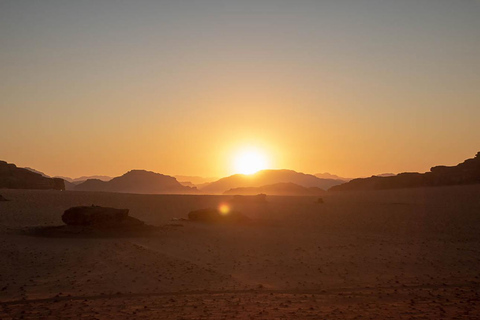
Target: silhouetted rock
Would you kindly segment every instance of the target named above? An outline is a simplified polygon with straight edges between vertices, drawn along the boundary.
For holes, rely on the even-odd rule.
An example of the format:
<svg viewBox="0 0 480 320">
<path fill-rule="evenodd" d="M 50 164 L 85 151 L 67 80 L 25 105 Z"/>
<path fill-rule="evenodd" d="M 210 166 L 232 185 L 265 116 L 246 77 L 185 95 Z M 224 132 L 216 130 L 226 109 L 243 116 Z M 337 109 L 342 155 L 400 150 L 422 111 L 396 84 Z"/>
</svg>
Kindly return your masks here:
<svg viewBox="0 0 480 320">
<path fill-rule="evenodd" d="M 141 226 L 145 223 L 128 215 L 129 209 L 120 209 L 97 206 L 80 206 L 78 207 L 73 207 L 65 211 L 62 217 L 62 221 L 69 226 L 79 226 L 103 228 L 135 227 Z"/>
<path fill-rule="evenodd" d="M 108 181 L 103 181 L 99 179 L 90 179 L 74 187 L 74 190 L 79 191 L 99 191 L 110 192 L 129 193 L 152 194 L 183 194 L 196 193 L 197 189 L 181 185 L 174 177 L 143 170 L 132 170 L 121 176 Z"/>
<path fill-rule="evenodd" d="M 75 185 L 77 185 L 84 182 L 89 179 L 96 179 L 104 181 L 108 181 L 112 179 L 112 177 L 100 175 L 96 175 L 92 176 L 82 176 L 77 178 L 73 178 L 62 176 L 55 176 L 55 178 L 60 178 Z M 33 170 L 35 169 L 30 169 Z"/>
<path fill-rule="evenodd" d="M 395 176 L 397 174 L 391 173 L 384 173 L 380 174 L 377 174 L 374 176 L 385 177 Z"/>
<path fill-rule="evenodd" d="M 258 187 L 252 187 L 236 188 L 228 190 L 223 194 L 230 195 L 228 194 L 237 195 L 253 195 L 262 193 L 268 195 L 296 196 L 317 196 L 326 192 L 322 189 L 317 187 L 305 187 L 292 183 L 279 183 L 275 184 Z"/>
<path fill-rule="evenodd" d="M 42 175 L 42 176 L 47 178 L 51 178 L 50 176 L 42 172 L 32 168 L 28 167 L 26 167 L 22 168 L 38 174 Z"/>
<path fill-rule="evenodd" d="M 230 200 L 231 202 L 240 203 L 266 203 L 266 194 L 258 194 L 256 195 L 236 195 Z"/>
<path fill-rule="evenodd" d="M 96 175 L 92 176 L 82 176 L 74 179 L 73 178 L 71 182 L 75 184 L 78 184 L 83 182 L 89 179 L 97 179 L 103 181 L 108 181 L 112 180 L 112 177 L 108 176 L 100 175 Z"/>
<path fill-rule="evenodd" d="M 89 179 L 73 187 L 75 191 L 109 191 L 113 192 L 115 191 L 111 191 L 112 187 L 107 185 L 107 184 L 108 183 L 98 179 Z"/>
<path fill-rule="evenodd" d="M 188 181 L 179 181 L 180 184 L 187 187 L 196 188 L 196 186 L 192 183 Z"/>
<path fill-rule="evenodd" d="M 349 178 L 341 177 L 337 175 L 331 174 L 327 172 L 323 173 L 318 173 L 314 175 L 317 177 L 323 179 L 327 179 L 340 180 L 346 182 L 347 182 L 353 179 L 351 178 Z"/>
<path fill-rule="evenodd" d="M 192 211 L 188 214 L 188 218 L 190 221 L 212 223 L 219 223 L 238 224 L 242 224 L 250 222 L 250 219 L 241 213 L 237 211 L 232 210 L 227 213 L 221 213 L 218 209 L 214 208 L 209 208 L 207 209 L 203 209 Z"/>
<path fill-rule="evenodd" d="M 355 179 L 347 183 L 330 188 L 329 191 L 367 190 L 392 189 L 403 188 L 437 186 L 475 184 L 480 183 L 480 151 L 475 158 L 469 159 L 455 166 L 440 166 L 432 167 L 429 173 L 403 173 L 393 176 L 381 177 L 377 176 L 373 176 L 369 178 Z"/>
<path fill-rule="evenodd" d="M 177 175 L 173 176 L 181 183 L 183 183 L 180 181 L 184 181 L 193 184 L 194 186 L 205 185 L 214 181 L 218 180 L 218 178 L 216 177 L 208 177 L 192 176 Z"/>
<path fill-rule="evenodd" d="M 13 164 L 9 164 L 3 161 L 0 161 L 0 188 L 17 189 L 46 189 L 65 190 L 65 185 L 63 179 L 55 178 L 49 178 L 45 177 L 38 173 L 33 172 L 29 169 L 19 168 Z"/>
<path fill-rule="evenodd" d="M 75 190 L 76 185 L 73 183 L 66 180 L 64 180 L 65 188 L 65 190 L 70 191 Z"/>
<path fill-rule="evenodd" d="M 9 200 L 5 198 L 1 195 L 0 196 L 0 202 L 5 201 L 9 201 Z"/>
<path fill-rule="evenodd" d="M 343 180 L 327 179 L 321 179 L 312 175 L 298 172 L 291 170 L 263 170 L 251 175 L 236 174 L 211 183 L 201 189 L 202 192 L 209 193 L 223 193 L 230 189 L 252 187 L 259 187 L 283 183 L 291 183 L 308 188 L 311 187 L 326 189 L 345 182 Z"/>
</svg>

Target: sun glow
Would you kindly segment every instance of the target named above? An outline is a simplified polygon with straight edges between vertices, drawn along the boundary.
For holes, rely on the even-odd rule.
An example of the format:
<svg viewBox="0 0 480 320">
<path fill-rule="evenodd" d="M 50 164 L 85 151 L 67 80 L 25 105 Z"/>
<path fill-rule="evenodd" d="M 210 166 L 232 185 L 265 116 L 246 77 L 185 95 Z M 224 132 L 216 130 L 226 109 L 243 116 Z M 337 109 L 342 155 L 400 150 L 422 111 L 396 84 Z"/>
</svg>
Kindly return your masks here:
<svg viewBox="0 0 480 320">
<path fill-rule="evenodd" d="M 234 164 L 235 172 L 248 175 L 256 173 L 258 171 L 268 168 L 268 162 L 266 157 L 263 153 L 258 150 L 254 149 L 250 149 L 241 151 L 237 154 L 234 160 Z"/>
</svg>

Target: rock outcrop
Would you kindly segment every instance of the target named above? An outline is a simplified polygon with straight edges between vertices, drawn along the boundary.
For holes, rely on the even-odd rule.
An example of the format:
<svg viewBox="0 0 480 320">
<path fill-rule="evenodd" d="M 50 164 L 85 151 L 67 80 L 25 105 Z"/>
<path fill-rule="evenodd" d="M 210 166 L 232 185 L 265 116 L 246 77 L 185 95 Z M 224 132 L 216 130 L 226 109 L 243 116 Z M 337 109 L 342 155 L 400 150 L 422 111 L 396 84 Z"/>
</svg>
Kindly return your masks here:
<svg viewBox="0 0 480 320">
<path fill-rule="evenodd" d="M 219 210 L 215 208 L 206 208 L 208 209 L 203 209 L 192 211 L 188 214 L 188 218 L 190 221 L 210 223 L 241 224 L 245 224 L 250 222 L 250 219 L 241 213 L 237 211 L 232 210 L 227 213 L 223 213 Z"/>
<path fill-rule="evenodd" d="M 110 192 L 127 193 L 150 194 L 187 194 L 196 193 L 197 189 L 181 185 L 174 177 L 143 170 L 132 170 L 121 176 L 108 181 L 103 181 L 99 179 L 90 179 L 74 187 L 74 191 L 97 191 Z"/>
<path fill-rule="evenodd" d="M 62 221 L 69 226 L 78 226 L 100 228 L 121 228 L 140 227 L 146 225 L 141 221 L 128 215 L 129 209 L 120 209 L 97 206 L 80 206 L 78 207 L 73 207 L 65 211 L 62 217 Z"/>
<path fill-rule="evenodd" d="M 205 193 L 223 193 L 230 189 L 241 188 L 259 187 L 283 183 L 290 183 L 305 187 L 307 188 L 314 187 L 320 188 L 325 190 L 333 186 L 344 183 L 346 181 L 331 179 L 322 179 L 309 174 L 302 173 L 291 170 L 263 170 L 251 175 L 238 174 L 223 178 L 217 181 L 211 183 L 201 188 L 200 190 Z"/>
<path fill-rule="evenodd" d="M 430 172 L 422 173 L 403 173 L 393 176 L 379 177 L 381 176 L 373 176 L 369 178 L 354 179 L 347 183 L 330 188 L 329 191 L 369 190 L 393 189 L 400 188 L 425 187 L 454 185 L 475 184 L 480 184 L 480 152 L 476 154 L 475 158 L 469 159 L 455 166 L 440 166 L 432 167 Z"/>
<path fill-rule="evenodd" d="M 10 164 L 4 161 L 0 161 L 0 188 L 15 189 L 44 189 L 65 190 L 65 185 L 63 179 L 55 178 L 49 178 L 45 177 L 38 173 L 33 172 L 27 169 L 19 168 L 15 164 Z"/>
</svg>

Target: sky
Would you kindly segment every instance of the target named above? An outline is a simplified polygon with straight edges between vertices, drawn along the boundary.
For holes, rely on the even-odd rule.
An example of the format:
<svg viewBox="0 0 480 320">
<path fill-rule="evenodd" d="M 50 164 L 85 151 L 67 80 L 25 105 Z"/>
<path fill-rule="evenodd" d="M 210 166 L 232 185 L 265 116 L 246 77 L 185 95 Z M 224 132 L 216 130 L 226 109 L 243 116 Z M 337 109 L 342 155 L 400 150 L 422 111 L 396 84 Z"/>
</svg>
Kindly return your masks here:
<svg viewBox="0 0 480 320">
<path fill-rule="evenodd" d="M 480 148 L 480 1 L 474 0 L 341 0 L 329 1 L 307 0 L 216 0 L 126 1 L 0 0 L 0 159 L 55 175 L 74 177 L 97 174 L 118 176 L 132 169 L 145 169 L 170 175 L 223 176 L 234 173 L 235 155 L 245 148 L 254 148 L 266 155 L 270 168 L 285 168 L 308 173 L 328 172 L 347 177 L 367 176 L 386 172 L 427 171 L 435 164 L 454 165 L 474 156 Z"/>
</svg>

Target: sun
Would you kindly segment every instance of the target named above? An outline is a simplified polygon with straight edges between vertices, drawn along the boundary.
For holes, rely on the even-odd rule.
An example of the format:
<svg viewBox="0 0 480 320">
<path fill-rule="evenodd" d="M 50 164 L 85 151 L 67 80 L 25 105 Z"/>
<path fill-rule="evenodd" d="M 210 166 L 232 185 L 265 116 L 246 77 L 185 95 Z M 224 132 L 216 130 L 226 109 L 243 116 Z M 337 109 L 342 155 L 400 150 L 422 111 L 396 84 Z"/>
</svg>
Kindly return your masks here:
<svg viewBox="0 0 480 320">
<path fill-rule="evenodd" d="M 248 150 L 243 150 L 236 155 L 234 159 L 234 164 L 235 172 L 248 175 L 256 173 L 258 171 L 268 168 L 268 162 L 267 158 L 264 153 L 258 150 L 254 149 L 246 149 Z"/>
</svg>

